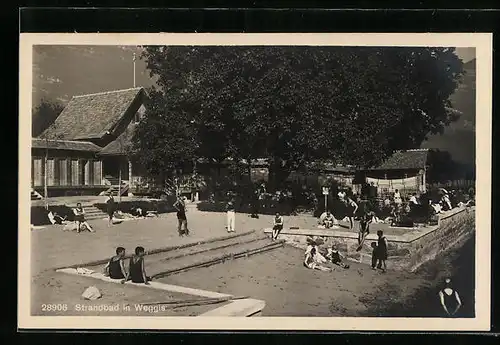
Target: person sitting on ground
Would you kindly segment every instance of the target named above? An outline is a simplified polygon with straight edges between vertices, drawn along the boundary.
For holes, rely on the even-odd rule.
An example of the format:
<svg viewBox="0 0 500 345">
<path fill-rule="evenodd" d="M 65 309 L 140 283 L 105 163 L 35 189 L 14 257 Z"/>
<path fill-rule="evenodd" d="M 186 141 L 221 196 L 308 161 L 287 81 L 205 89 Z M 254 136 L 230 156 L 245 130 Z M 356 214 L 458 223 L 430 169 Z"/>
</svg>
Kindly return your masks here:
<svg viewBox="0 0 500 345">
<path fill-rule="evenodd" d="M 315 258 L 317 262 L 321 263 L 325 263 L 329 261 L 320 253 L 318 246 L 318 242 L 320 243 L 324 243 L 321 239 L 317 239 L 315 240 L 309 243 L 309 244 L 306 248 L 305 255 L 309 254 L 312 250 L 313 249 L 315 249 L 316 254 Z"/>
<path fill-rule="evenodd" d="M 328 252 L 326 258 L 330 260 L 333 264 L 337 265 L 345 269 L 349 269 L 349 265 L 344 263 L 342 260 L 343 256 L 338 250 L 336 246 L 332 244 L 332 247 L 328 249 Z"/>
<path fill-rule="evenodd" d="M 82 203 L 77 203 L 76 208 L 72 209 L 75 215 L 75 220 L 77 224 L 77 232 L 80 233 L 81 231 L 81 225 L 83 224 L 87 230 L 91 232 L 95 232 L 88 222 L 85 219 L 85 213 L 84 209 L 81 204 Z"/>
<path fill-rule="evenodd" d="M 125 256 L 125 248 L 119 246 L 116 250 L 116 255 L 111 258 L 107 264 L 104 269 L 105 273 L 104 274 L 112 279 L 123 279 L 122 284 L 127 280 L 127 275 L 124 264 L 123 260 Z"/>
<path fill-rule="evenodd" d="M 283 228 L 284 224 L 283 217 L 279 214 L 281 213 L 276 213 L 276 214 L 273 220 L 273 226 L 272 239 L 273 241 L 277 239 L 279 235 Z"/>
<path fill-rule="evenodd" d="M 320 217 L 320 225 L 324 227 L 325 229 L 329 229 L 332 228 L 336 221 L 336 220 L 333 215 L 330 211 L 325 211 Z"/>
<path fill-rule="evenodd" d="M 130 280 L 134 283 L 143 283 L 148 286 L 151 278 L 146 275 L 144 259 L 145 254 L 145 250 L 142 246 L 135 247 L 135 255 L 130 258 L 129 267 L 129 272 L 128 276 L 125 280 Z"/>
<path fill-rule="evenodd" d="M 49 211 L 48 216 L 49 220 L 53 225 L 57 224 L 58 225 L 62 225 L 66 224 L 66 215 L 64 218 L 60 216 L 55 212 Z"/>
<path fill-rule="evenodd" d="M 378 261 L 378 250 L 377 242 L 372 242 L 371 245 L 372 250 L 371 265 L 372 270 L 376 270 L 376 268 Z"/>
<path fill-rule="evenodd" d="M 310 269 L 315 269 L 323 271 L 331 271 L 331 269 L 327 267 L 321 265 L 318 257 L 319 253 L 317 251 L 316 247 L 312 247 L 310 251 L 306 253 L 304 261 L 304 266 Z"/>
<path fill-rule="evenodd" d="M 133 207 L 131 210 L 131 214 L 136 217 L 142 217 L 140 218 L 144 217 L 143 211 L 142 208 L 138 207 Z"/>
</svg>

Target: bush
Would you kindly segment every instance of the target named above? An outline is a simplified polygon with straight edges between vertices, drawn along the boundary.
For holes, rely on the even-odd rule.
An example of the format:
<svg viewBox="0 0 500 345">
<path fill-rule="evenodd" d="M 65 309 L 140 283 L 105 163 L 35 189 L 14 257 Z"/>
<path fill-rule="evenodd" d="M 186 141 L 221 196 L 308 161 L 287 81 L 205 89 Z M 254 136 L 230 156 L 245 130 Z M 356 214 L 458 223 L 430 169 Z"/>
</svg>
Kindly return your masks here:
<svg viewBox="0 0 500 345">
<path fill-rule="evenodd" d="M 285 202 L 270 202 L 267 200 L 260 200 L 260 204 L 258 214 L 263 215 L 273 215 L 277 212 L 283 215 L 290 215 L 292 212 L 291 208 L 289 204 Z M 217 201 L 213 202 L 207 201 L 203 201 L 197 204 L 197 209 L 201 211 L 212 212 L 226 212 L 226 201 Z M 235 209 L 237 212 L 244 213 L 252 213 L 252 208 L 251 204 L 240 199 L 236 197 Z"/>
<path fill-rule="evenodd" d="M 159 213 L 163 213 L 174 212 L 173 203 L 168 200 L 135 200 L 133 201 L 123 201 L 119 203 L 116 203 L 116 210 L 126 213 L 131 213 L 132 209 L 141 208 L 144 214 L 148 211 L 155 211 Z M 93 205 L 103 212 L 107 212 L 107 203 L 98 203 Z"/>
<path fill-rule="evenodd" d="M 74 221 L 74 214 L 72 211 L 72 209 L 64 205 L 57 205 L 53 206 L 49 206 L 48 210 L 42 206 L 31 206 L 31 224 L 38 226 L 41 225 L 51 225 L 48 215 L 50 211 L 59 215 L 64 218 L 66 215 L 66 220 L 70 221 Z"/>
</svg>

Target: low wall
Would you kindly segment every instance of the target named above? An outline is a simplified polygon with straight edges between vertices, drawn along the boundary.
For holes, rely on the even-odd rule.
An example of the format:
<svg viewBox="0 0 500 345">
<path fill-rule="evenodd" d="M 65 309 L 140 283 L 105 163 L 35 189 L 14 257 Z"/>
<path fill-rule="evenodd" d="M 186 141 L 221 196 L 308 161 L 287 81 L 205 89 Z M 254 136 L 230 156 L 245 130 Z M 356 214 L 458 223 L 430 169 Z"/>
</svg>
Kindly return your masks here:
<svg viewBox="0 0 500 345">
<path fill-rule="evenodd" d="M 392 269 L 413 271 L 426 262 L 435 258 L 437 254 L 463 242 L 475 233 L 475 207 L 455 209 L 440 217 L 438 225 L 421 229 L 408 229 L 408 232 L 402 235 L 386 235 L 388 242 L 388 264 Z M 377 241 L 377 233 L 370 233 L 367 237 L 360 252 L 355 251 L 358 246 L 357 233 L 344 231 L 314 229 L 288 230 L 284 229 L 280 235 L 280 239 L 284 239 L 288 244 L 305 249 L 307 245 L 306 236 L 315 236 L 322 237 L 325 243 L 323 247 L 328 247 L 333 244 L 350 260 L 370 264 L 372 251 L 371 242 Z M 265 229 L 267 234 L 271 229 Z"/>
</svg>

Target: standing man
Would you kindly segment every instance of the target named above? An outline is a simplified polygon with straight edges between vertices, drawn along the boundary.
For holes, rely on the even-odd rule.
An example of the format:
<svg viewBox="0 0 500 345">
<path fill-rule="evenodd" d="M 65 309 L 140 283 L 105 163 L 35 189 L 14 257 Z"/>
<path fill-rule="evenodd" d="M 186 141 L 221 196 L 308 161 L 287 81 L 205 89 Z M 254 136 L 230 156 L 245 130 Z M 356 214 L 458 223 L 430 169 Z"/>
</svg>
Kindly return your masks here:
<svg viewBox="0 0 500 345">
<path fill-rule="evenodd" d="M 346 206 L 347 216 L 349 220 L 350 225 L 349 229 L 352 230 L 354 226 L 354 218 L 358 209 L 358 204 L 350 197 L 344 194 L 343 198 L 342 199 Z"/>
<path fill-rule="evenodd" d="M 260 199 L 260 190 L 258 186 L 256 186 L 252 194 L 252 212 L 251 217 L 254 218 L 259 218 Z"/>
<path fill-rule="evenodd" d="M 457 291 L 452 288 L 451 281 L 448 277 L 445 281 L 445 287 L 439 292 L 439 296 L 441 304 L 447 316 L 455 316 L 457 312 L 460 308 L 462 304 L 461 300 Z"/>
<path fill-rule="evenodd" d="M 185 204 L 184 199 L 178 195 L 176 201 L 173 205 L 176 210 L 177 210 L 178 228 L 178 233 L 181 238 L 184 235 L 189 236 L 189 231 L 187 225 L 186 207 Z"/>
<path fill-rule="evenodd" d="M 116 209 L 116 204 L 113 196 L 112 193 L 109 193 L 106 201 L 106 205 L 108 217 L 108 227 L 111 227 L 113 224 L 113 216 Z"/>
<path fill-rule="evenodd" d="M 235 211 L 234 198 L 231 198 L 228 202 L 226 206 L 227 218 L 227 224 L 226 228 L 228 233 L 233 232 L 235 232 Z"/>
</svg>

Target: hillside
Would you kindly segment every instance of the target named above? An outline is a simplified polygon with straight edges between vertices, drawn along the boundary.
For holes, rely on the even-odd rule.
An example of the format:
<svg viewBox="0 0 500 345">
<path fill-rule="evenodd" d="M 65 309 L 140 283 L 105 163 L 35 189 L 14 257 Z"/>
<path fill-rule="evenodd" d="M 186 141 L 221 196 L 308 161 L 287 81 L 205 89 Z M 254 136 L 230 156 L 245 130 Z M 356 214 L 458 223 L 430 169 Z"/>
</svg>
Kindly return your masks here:
<svg viewBox="0 0 500 345">
<path fill-rule="evenodd" d="M 466 73 L 461 84 L 455 93 L 451 96 L 452 107 L 457 110 L 463 113 L 459 119 L 446 128 L 442 135 L 431 135 L 427 141 L 421 145 L 425 148 L 436 148 L 449 151 L 452 155 L 453 159 L 464 164 L 475 164 L 475 118 L 476 114 L 475 107 L 476 85 L 476 60 L 474 59 L 465 64 L 464 67 Z"/>
<path fill-rule="evenodd" d="M 133 87 L 133 53 L 137 52 L 136 71 L 136 85 L 148 87 L 154 83 L 150 77 L 144 61 L 139 59 L 140 51 L 138 47 L 124 46 L 35 46 L 33 54 L 33 108 L 40 104 L 41 99 L 45 98 L 65 104 L 70 100 L 71 96 Z"/>
<path fill-rule="evenodd" d="M 140 48 L 130 46 L 35 46 L 33 56 L 33 108 L 40 104 L 42 98 L 60 102 L 65 105 L 73 95 L 77 95 L 119 89 L 129 88 L 133 86 L 133 72 L 132 53 L 137 52 L 136 75 L 136 85 L 148 87 L 154 84 L 146 67 L 145 62 L 139 59 Z M 474 164 L 475 160 L 475 58 L 465 64 L 466 74 L 460 87 L 452 97 L 453 107 L 463 113 L 460 119 L 448 127 L 442 135 L 433 135 L 421 146 L 425 148 L 436 148 L 449 151 L 454 159 L 464 164 Z"/>
</svg>

